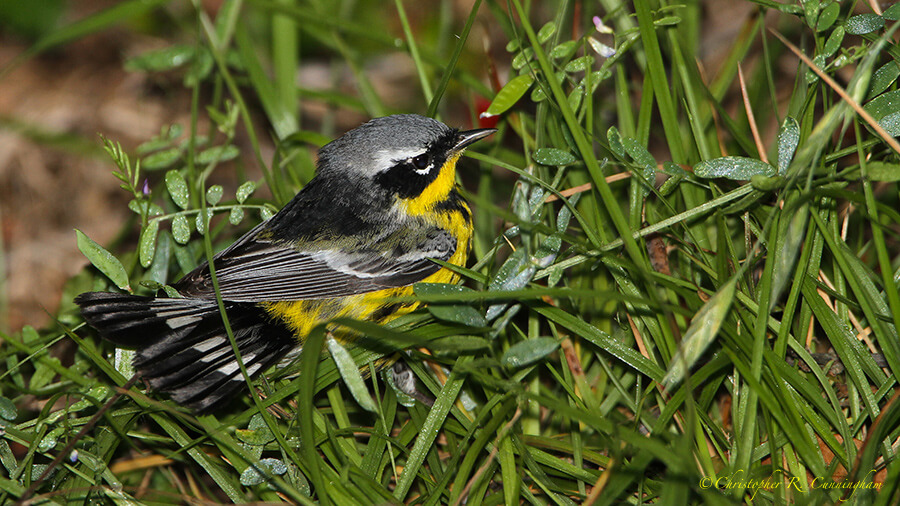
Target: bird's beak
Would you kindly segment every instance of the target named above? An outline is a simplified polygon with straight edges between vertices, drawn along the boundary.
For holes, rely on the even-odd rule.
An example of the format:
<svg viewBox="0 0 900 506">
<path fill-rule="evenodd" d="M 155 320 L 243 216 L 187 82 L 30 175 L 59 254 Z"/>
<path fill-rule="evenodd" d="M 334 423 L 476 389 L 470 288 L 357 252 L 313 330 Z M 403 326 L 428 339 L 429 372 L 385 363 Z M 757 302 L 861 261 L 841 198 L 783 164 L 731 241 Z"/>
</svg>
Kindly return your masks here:
<svg viewBox="0 0 900 506">
<path fill-rule="evenodd" d="M 490 128 L 486 128 L 484 129 L 476 129 L 458 132 L 456 139 L 456 143 L 451 150 L 454 152 L 460 152 L 473 143 L 488 136 L 497 131 L 496 129 Z"/>
</svg>

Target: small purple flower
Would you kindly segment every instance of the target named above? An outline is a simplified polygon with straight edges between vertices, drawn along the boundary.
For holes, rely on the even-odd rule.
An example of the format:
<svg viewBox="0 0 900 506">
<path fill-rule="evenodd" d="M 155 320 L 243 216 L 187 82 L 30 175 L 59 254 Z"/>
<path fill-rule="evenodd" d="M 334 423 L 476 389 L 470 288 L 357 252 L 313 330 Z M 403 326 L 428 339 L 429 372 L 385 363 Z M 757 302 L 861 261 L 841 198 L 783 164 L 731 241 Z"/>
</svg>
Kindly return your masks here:
<svg viewBox="0 0 900 506">
<path fill-rule="evenodd" d="M 150 192 L 149 183 L 148 179 L 145 179 L 143 184 L 142 191 L 142 192 L 145 197 L 150 195 Z"/>
<path fill-rule="evenodd" d="M 616 50 L 592 37 L 589 36 L 587 39 L 594 51 L 605 58 L 610 58 L 616 54 Z M 592 19 L 594 25 L 597 32 L 601 34 L 615 35 L 612 29 L 604 24 L 600 16 L 594 16 Z"/>
<path fill-rule="evenodd" d="M 594 16 L 592 19 L 594 25 L 597 32 L 607 34 L 612 34 L 613 30 L 609 27 L 604 24 L 602 20 L 599 16 Z"/>
</svg>

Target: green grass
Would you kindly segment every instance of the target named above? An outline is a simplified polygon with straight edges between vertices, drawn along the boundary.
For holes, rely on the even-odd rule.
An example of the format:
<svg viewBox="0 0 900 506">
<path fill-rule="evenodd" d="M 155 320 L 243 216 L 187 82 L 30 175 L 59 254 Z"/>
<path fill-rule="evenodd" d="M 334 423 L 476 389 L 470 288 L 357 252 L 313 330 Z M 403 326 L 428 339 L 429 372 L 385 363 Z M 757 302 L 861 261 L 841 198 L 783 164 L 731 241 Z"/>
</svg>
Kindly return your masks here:
<svg viewBox="0 0 900 506">
<path fill-rule="evenodd" d="M 896 135 L 898 50 L 893 40 L 895 14 L 857 16 L 848 5 L 814 0 L 799 4 L 761 1 L 717 70 L 697 66 L 704 21 L 698 6 L 639 1 L 632 4 L 567 2 L 474 2 L 483 17 L 454 17 L 449 3 L 435 2 L 417 18 L 410 3 L 225 1 L 215 20 L 200 12 L 180 24 L 183 44 L 130 61 L 134 70 L 179 70 L 192 97 L 192 125 L 162 133 L 132 154 L 106 143 L 141 230 L 139 242 L 110 254 L 84 237 L 79 244 L 97 266 L 70 280 L 56 327 L 2 336 L 0 386 L 0 504 L 21 499 L 89 503 L 176 503 L 190 500 L 448 504 L 775 504 L 812 503 L 894 504 L 898 501 L 900 421 L 896 376 L 900 369 L 900 167 L 897 150 L 853 109 L 859 105 L 891 135 Z M 340 322 L 368 336 L 355 346 L 323 354 L 325 333 L 312 332 L 297 364 L 256 381 L 253 395 L 214 415 L 194 417 L 162 397 L 125 385 L 131 375 L 76 314 L 70 299 L 84 290 L 124 288 L 147 294 L 189 270 L 287 201 L 312 175 L 315 147 L 335 136 L 330 119 L 308 130 L 295 110 L 306 101 L 373 116 L 396 112 L 430 113 L 443 118 L 460 109 L 476 120 L 475 96 L 492 97 L 500 132 L 474 148 L 460 170 L 476 215 L 474 259 L 462 272 L 468 290 L 417 289 L 430 306 L 385 328 L 362 322 Z M 365 64 L 395 50 L 411 55 L 421 110 L 395 111 L 378 94 Z M 378 371 L 361 380 L 336 366 L 349 355 L 365 371 L 395 349 L 411 349 L 408 364 L 435 405 L 405 400 Z M 146 12 L 151 3 L 125 2 L 40 39 L 24 58 Z M 297 90 L 292 81 L 309 57 L 347 67 L 355 92 Z M 242 158 L 263 167 L 261 177 L 234 194 L 208 181 L 228 170 L 245 179 Z M 780 33 L 846 89 L 849 102 L 789 50 Z M 484 54 L 478 22 L 507 45 L 502 56 Z M 488 84 L 485 66 L 512 64 L 501 91 Z M 755 140 L 744 104 L 744 94 L 764 140 Z M 598 13 L 615 35 L 598 33 L 591 19 Z M 609 59 L 595 53 L 596 41 L 617 48 Z M 198 126 L 207 116 L 218 129 L 204 138 Z M 277 141 L 273 160 L 264 156 L 269 136 Z M 238 134 L 249 140 L 249 149 L 236 148 Z M 740 65 L 747 89 L 737 86 Z M 252 122 L 262 115 L 265 132 Z M 78 350 L 62 353 L 70 340 Z"/>
</svg>

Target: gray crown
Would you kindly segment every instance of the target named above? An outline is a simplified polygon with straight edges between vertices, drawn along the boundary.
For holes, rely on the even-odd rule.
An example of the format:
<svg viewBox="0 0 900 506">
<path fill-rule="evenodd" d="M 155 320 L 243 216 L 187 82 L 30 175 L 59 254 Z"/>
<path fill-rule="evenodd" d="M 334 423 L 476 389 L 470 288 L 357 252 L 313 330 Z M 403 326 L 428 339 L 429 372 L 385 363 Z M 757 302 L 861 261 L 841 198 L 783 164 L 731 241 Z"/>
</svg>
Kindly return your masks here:
<svg viewBox="0 0 900 506">
<path fill-rule="evenodd" d="M 319 173 L 352 171 L 369 177 L 392 166 L 391 162 L 421 154 L 431 145 L 452 132 L 448 126 L 436 120 L 415 114 L 406 114 L 375 118 L 350 131 L 320 149 L 318 168 Z"/>
</svg>

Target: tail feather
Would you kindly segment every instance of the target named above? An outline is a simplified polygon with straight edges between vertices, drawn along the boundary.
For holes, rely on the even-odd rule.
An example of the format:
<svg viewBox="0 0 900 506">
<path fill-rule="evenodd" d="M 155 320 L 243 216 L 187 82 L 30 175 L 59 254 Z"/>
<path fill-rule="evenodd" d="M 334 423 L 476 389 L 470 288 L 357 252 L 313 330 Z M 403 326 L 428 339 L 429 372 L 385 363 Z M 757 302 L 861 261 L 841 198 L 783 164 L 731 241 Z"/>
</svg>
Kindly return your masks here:
<svg viewBox="0 0 900 506">
<path fill-rule="evenodd" d="M 138 349 L 134 362 L 135 370 L 145 378 L 153 389 L 168 393 L 173 400 L 198 412 L 203 412 L 225 401 L 244 387 L 245 383 L 215 302 L 210 300 L 144 297 L 117 293 L 93 292 L 79 295 L 75 301 L 80 306 L 85 320 L 105 338 L 121 346 Z M 297 345 L 292 332 L 284 326 L 270 319 L 264 310 L 254 304 L 226 302 L 225 307 L 242 360 L 249 373 L 254 376 L 280 360 Z"/>
</svg>

